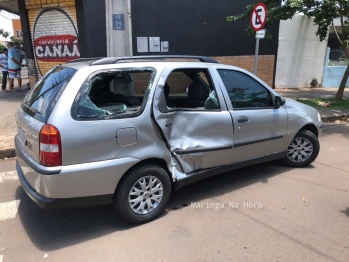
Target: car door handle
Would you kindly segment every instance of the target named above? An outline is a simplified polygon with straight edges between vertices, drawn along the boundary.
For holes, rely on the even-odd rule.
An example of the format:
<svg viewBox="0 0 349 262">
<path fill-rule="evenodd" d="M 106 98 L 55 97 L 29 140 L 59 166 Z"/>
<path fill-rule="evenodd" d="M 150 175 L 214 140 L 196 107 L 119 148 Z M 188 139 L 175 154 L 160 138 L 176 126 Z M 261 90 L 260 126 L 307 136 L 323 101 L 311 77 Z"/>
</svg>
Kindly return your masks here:
<svg viewBox="0 0 349 262">
<path fill-rule="evenodd" d="M 242 116 L 238 117 L 237 121 L 240 123 L 245 123 L 249 121 L 249 118 L 246 116 Z"/>
</svg>

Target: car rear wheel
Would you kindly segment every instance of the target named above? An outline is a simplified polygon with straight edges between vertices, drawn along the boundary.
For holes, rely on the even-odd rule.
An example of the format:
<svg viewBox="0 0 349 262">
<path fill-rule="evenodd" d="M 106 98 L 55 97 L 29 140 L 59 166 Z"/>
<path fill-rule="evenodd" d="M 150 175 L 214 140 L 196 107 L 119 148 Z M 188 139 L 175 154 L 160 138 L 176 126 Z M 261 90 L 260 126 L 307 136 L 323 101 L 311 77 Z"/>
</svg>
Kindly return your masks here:
<svg viewBox="0 0 349 262">
<path fill-rule="evenodd" d="M 293 167 L 304 167 L 308 165 L 314 161 L 318 155 L 320 149 L 320 145 L 318 139 L 311 131 L 307 130 L 300 130 L 297 134 L 293 139 L 287 150 L 287 153 L 283 160 L 286 165 Z"/>
<path fill-rule="evenodd" d="M 165 170 L 159 166 L 147 164 L 148 165 L 143 165 L 136 168 L 126 175 L 125 179 L 120 182 L 118 186 L 114 197 L 113 204 L 118 216 L 131 223 L 142 223 L 150 221 L 159 215 L 165 208 L 171 193 L 171 182 L 169 177 Z"/>
</svg>

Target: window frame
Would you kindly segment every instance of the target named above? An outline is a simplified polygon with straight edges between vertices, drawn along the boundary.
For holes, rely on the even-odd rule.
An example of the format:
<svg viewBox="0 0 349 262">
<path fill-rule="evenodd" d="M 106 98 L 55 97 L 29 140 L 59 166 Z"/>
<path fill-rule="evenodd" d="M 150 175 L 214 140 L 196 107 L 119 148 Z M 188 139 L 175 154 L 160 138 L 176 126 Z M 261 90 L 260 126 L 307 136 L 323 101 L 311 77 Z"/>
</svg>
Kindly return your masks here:
<svg viewBox="0 0 349 262">
<path fill-rule="evenodd" d="M 165 82 L 166 84 L 167 80 L 172 73 L 177 71 L 181 72 L 187 76 L 194 82 L 194 80 L 189 75 L 184 72 L 186 70 L 201 70 L 204 74 L 208 82 L 207 84 L 199 75 L 200 79 L 200 82 L 208 87 L 212 87 L 213 89 L 216 93 L 216 98 L 218 102 L 220 108 L 218 109 L 204 109 L 200 108 L 178 107 L 169 107 L 168 108 L 163 88 L 162 90 L 159 101 L 159 105 L 158 105 L 161 113 L 170 113 L 179 111 L 184 112 L 182 111 L 193 112 L 220 112 L 223 110 L 221 101 L 220 100 L 218 94 L 218 89 L 215 84 L 210 71 L 210 68 L 206 67 L 175 67 L 177 68 L 172 68 L 170 72 L 168 73 Z M 166 110 L 164 109 L 164 105 L 166 106 Z"/>
<path fill-rule="evenodd" d="M 104 69 L 98 70 L 89 75 L 82 84 L 79 89 L 75 97 L 72 105 L 70 111 L 71 117 L 76 121 L 92 121 L 111 120 L 118 119 L 133 118 L 141 116 L 145 110 L 149 97 L 151 91 L 153 87 L 154 81 L 157 75 L 157 71 L 156 68 L 149 66 L 143 67 L 130 67 L 122 68 L 108 69 Z M 109 116 L 105 116 L 86 118 L 81 118 L 77 117 L 77 115 L 75 111 L 81 98 L 80 96 L 84 90 L 84 86 L 94 77 L 100 74 L 106 73 L 109 74 L 115 74 L 115 77 L 119 73 L 125 72 L 136 71 L 143 71 L 141 70 L 148 71 L 152 71 L 150 77 L 148 86 L 144 95 L 140 110 L 135 113 L 128 113 L 117 114 Z"/>
<path fill-rule="evenodd" d="M 256 79 L 251 76 L 248 74 L 242 71 L 230 68 L 231 69 L 225 68 L 218 68 L 217 66 L 216 70 L 217 74 L 222 82 L 223 86 L 226 92 L 228 97 L 228 103 L 229 101 L 232 108 L 234 111 L 251 110 L 256 110 L 271 109 L 275 109 L 274 101 L 273 100 L 273 96 L 268 88 Z M 259 86 L 260 86 L 265 89 L 268 94 L 269 97 L 272 104 L 271 106 L 259 107 L 246 107 L 238 108 L 234 107 L 234 106 L 229 95 L 229 93 L 220 74 L 219 75 L 219 70 L 232 71 L 237 72 L 246 76 L 250 79 L 259 84 Z"/>
<path fill-rule="evenodd" d="M 74 75 L 79 71 L 73 68 L 59 65 L 51 68 L 35 85 L 28 93 L 21 103 L 20 108 L 25 112 L 32 117 L 39 121 L 43 123 L 47 122 L 57 103 L 61 96 L 61 95 L 74 77 Z M 65 70 L 69 70 L 74 73 L 68 81 L 64 81 L 64 86 L 60 85 L 60 87 L 58 91 L 55 95 L 53 100 L 49 102 L 50 106 L 49 112 L 39 112 L 36 108 L 32 107 L 34 103 L 30 105 L 28 103 L 33 93 L 38 86 L 44 81 L 46 82 L 55 72 L 53 72 L 58 69 L 62 69 L 59 71 Z M 34 102 L 38 100 L 38 98 L 49 92 L 53 91 L 57 88 L 52 86 L 48 88 L 49 89 L 39 94 L 34 100 Z"/>
</svg>

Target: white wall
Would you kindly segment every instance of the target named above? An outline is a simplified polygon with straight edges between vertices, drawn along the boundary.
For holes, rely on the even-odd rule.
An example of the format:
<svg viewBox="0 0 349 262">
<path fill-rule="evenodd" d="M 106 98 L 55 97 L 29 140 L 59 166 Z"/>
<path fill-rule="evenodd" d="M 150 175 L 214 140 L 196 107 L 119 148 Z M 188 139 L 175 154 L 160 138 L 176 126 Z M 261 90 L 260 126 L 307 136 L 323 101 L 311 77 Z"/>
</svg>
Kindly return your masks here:
<svg viewBox="0 0 349 262">
<path fill-rule="evenodd" d="M 1 12 L 0 10 L 0 28 L 3 29 L 9 33 L 11 34 L 8 36 L 12 36 L 13 34 L 13 30 L 12 19 L 19 19 L 19 16 L 13 14 L 2 10 Z M 0 41 L 9 41 L 10 39 L 9 37 L 7 38 L 2 37 L 4 36 L 0 36 Z"/>
<path fill-rule="evenodd" d="M 309 87 L 312 78 L 317 78 L 318 82 L 322 83 L 327 45 L 327 38 L 321 43 L 315 33 L 318 27 L 313 24 L 313 19 L 300 15 L 295 15 L 292 20 L 280 21 L 279 38 L 279 43 L 276 74 L 275 84 L 276 88 L 296 88 Z"/>
</svg>

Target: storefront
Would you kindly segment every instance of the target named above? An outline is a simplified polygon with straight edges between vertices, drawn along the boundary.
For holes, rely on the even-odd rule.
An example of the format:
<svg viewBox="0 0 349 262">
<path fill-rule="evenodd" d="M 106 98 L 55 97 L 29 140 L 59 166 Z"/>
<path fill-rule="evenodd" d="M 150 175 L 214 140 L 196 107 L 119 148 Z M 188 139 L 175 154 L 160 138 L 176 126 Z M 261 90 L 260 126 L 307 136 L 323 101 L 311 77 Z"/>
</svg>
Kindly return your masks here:
<svg viewBox="0 0 349 262">
<path fill-rule="evenodd" d="M 86 35 L 85 30 L 85 7 L 89 7 L 87 11 L 93 10 L 93 6 L 89 5 L 92 1 L 76 0 L 41 0 L 29 1 L 19 0 L 19 10 L 22 20 L 23 34 L 25 39 L 24 43 L 27 60 L 29 75 L 31 86 L 51 68 L 56 65 L 64 63 L 82 57 L 82 51 L 85 50 L 84 57 L 94 56 L 93 52 L 88 53 L 89 45 L 85 42 L 82 46 L 80 43 Z M 101 14 L 105 22 L 105 5 L 99 5 L 103 9 L 99 8 L 93 13 L 96 16 Z M 105 24 L 101 27 L 105 32 Z M 95 29 L 100 30 L 97 24 Z M 107 54 L 102 52 L 104 56 Z"/>
<path fill-rule="evenodd" d="M 173 55 L 203 55 L 213 57 L 223 63 L 239 66 L 253 72 L 255 45 L 255 38 L 246 34 L 245 29 L 249 21 L 234 23 L 225 21 L 227 16 L 241 13 L 252 0 L 247 1 L 233 0 L 221 0 L 217 2 L 206 0 L 176 0 L 150 0 L 146 1 L 118 0 L 18 0 L 22 24 L 24 40 L 28 36 L 29 42 L 25 51 L 30 64 L 35 70 L 35 74 L 30 76 L 34 82 L 49 70 L 52 66 L 82 57 L 93 57 L 166 54 Z M 279 22 L 268 28 L 272 36 L 271 40 L 262 40 L 260 44 L 258 76 L 273 87 L 278 44 Z"/>
</svg>

